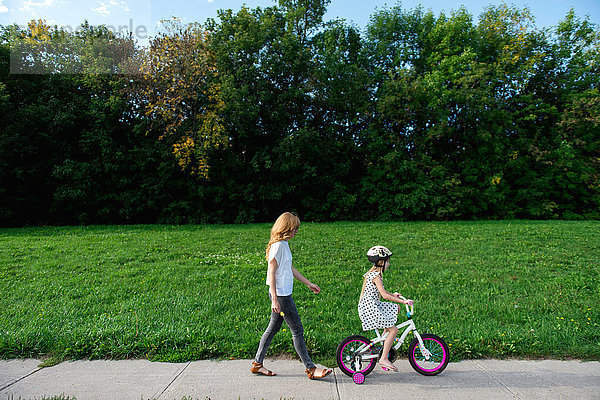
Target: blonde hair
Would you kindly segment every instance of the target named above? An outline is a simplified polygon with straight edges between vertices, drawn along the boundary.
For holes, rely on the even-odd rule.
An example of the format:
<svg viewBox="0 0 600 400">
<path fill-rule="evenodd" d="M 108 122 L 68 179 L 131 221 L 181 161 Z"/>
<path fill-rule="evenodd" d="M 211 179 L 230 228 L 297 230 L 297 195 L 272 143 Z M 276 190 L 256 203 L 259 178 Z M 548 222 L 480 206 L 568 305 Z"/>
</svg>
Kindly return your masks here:
<svg viewBox="0 0 600 400">
<path fill-rule="evenodd" d="M 381 277 L 383 280 L 383 273 L 385 266 L 385 264 L 387 260 L 381 259 L 375 264 L 373 266 L 364 276 L 362 288 L 360 296 L 359 301 L 362 300 L 364 293 L 367 281 L 367 275 L 371 272 L 377 271 L 378 273 Z"/>
<path fill-rule="evenodd" d="M 284 240 L 289 240 L 292 236 L 292 231 L 300 227 L 300 220 L 295 213 L 286 212 L 278 217 L 271 229 L 270 238 L 269 242 L 266 248 L 266 257 L 268 262 L 269 252 L 272 244 L 279 241 Z"/>
</svg>

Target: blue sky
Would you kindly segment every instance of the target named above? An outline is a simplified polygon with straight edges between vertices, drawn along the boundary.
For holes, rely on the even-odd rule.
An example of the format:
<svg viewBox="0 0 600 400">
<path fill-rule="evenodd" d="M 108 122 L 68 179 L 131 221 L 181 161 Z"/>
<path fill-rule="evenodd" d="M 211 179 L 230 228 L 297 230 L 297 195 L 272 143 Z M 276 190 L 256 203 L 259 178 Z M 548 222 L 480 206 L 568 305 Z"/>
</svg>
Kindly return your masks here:
<svg viewBox="0 0 600 400">
<path fill-rule="evenodd" d="M 185 22 L 205 22 L 208 17 L 215 17 L 218 9 L 232 9 L 237 11 L 244 4 L 251 8 L 272 6 L 278 3 L 273 0 L 160 0 L 0 0 L 0 24 L 16 23 L 24 26 L 28 20 L 42 18 L 51 24 L 73 29 L 86 19 L 93 25 L 104 24 L 113 28 L 117 31 L 133 31 L 137 37 L 152 35 L 159 21 L 164 18 L 179 17 Z M 421 4 L 438 15 L 442 11 L 448 14 L 464 5 L 474 17 L 475 21 L 488 4 L 502 4 L 501 0 L 404 0 L 399 3 L 395 0 L 371 0 L 367 1 L 331 0 L 325 20 L 343 18 L 361 28 L 365 27 L 374 11 L 389 6 L 400 4 L 406 9 L 412 9 Z M 600 25 L 600 0 L 510 0 L 506 3 L 521 7 L 529 7 L 536 19 L 536 26 L 541 27 L 553 26 L 566 15 L 570 8 L 574 7 L 578 16 L 582 17 L 588 15 L 593 22 Z"/>
</svg>

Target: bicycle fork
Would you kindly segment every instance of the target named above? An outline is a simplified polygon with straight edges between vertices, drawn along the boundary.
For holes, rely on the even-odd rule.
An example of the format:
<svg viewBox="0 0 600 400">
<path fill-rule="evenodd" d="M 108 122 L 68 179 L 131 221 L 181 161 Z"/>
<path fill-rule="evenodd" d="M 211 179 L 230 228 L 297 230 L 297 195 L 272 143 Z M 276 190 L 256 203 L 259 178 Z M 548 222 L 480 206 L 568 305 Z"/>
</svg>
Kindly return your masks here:
<svg viewBox="0 0 600 400">
<path fill-rule="evenodd" d="M 409 316 L 409 320 L 402 324 L 398 325 L 398 328 L 406 327 L 400 338 L 394 347 L 397 351 L 400 346 L 404 343 L 408 335 L 411 331 L 417 339 L 419 343 L 418 347 L 425 360 L 429 360 L 432 356 L 431 352 L 426 348 L 423 341 L 421 336 L 416 329 L 416 327 L 413 320 Z"/>
<path fill-rule="evenodd" d="M 420 353 L 426 358 L 424 359 L 428 361 L 431 357 L 432 356 L 430 351 L 426 348 L 422 339 L 420 335 L 417 331 L 416 328 L 413 332 L 419 343 L 418 349 L 419 348 Z"/>
</svg>

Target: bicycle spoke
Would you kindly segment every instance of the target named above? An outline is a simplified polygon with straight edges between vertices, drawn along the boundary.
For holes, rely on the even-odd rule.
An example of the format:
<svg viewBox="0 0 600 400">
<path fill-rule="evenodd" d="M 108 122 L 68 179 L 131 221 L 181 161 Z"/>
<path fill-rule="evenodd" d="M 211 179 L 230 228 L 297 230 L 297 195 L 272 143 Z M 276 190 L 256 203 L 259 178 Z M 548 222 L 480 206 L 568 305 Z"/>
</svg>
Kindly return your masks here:
<svg viewBox="0 0 600 400">
<path fill-rule="evenodd" d="M 434 341 L 426 340 L 423 343 L 425 349 L 429 352 L 430 356 L 429 360 L 422 354 L 419 345 L 415 350 L 414 358 L 425 370 L 434 370 L 440 366 L 444 359 L 444 350 L 439 343 Z"/>
</svg>

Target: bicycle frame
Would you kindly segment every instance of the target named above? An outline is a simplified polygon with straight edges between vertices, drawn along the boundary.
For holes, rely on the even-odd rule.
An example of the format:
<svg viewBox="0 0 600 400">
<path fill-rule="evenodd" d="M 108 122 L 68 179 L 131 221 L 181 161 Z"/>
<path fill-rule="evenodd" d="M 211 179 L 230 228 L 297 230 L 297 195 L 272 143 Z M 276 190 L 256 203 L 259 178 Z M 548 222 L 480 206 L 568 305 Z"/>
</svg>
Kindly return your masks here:
<svg viewBox="0 0 600 400">
<path fill-rule="evenodd" d="M 413 332 L 419 343 L 419 349 L 426 360 L 430 360 L 431 354 L 425 347 L 422 339 L 416 328 L 414 321 L 412 319 L 412 308 L 409 310 L 407 305 L 407 314 L 408 320 L 403 323 L 396 325 L 399 331 L 403 328 L 405 328 L 400 338 L 395 339 L 396 343 L 393 347 L 396 351 L 403 345 L 406 338 L 410 332 Z M 384 342 L 390 332 L 386 332 L 382 335 L 377 328 L 375 330 L 376 338 L 372 339 L 368 345 L 363 345 L 357 349 L 356 354 L 361 354 L 369 349 L 376 344 Z M 380 357 L 378 354 L 363 355 L 362 360 L 367 360 Z"/>
</svg>

